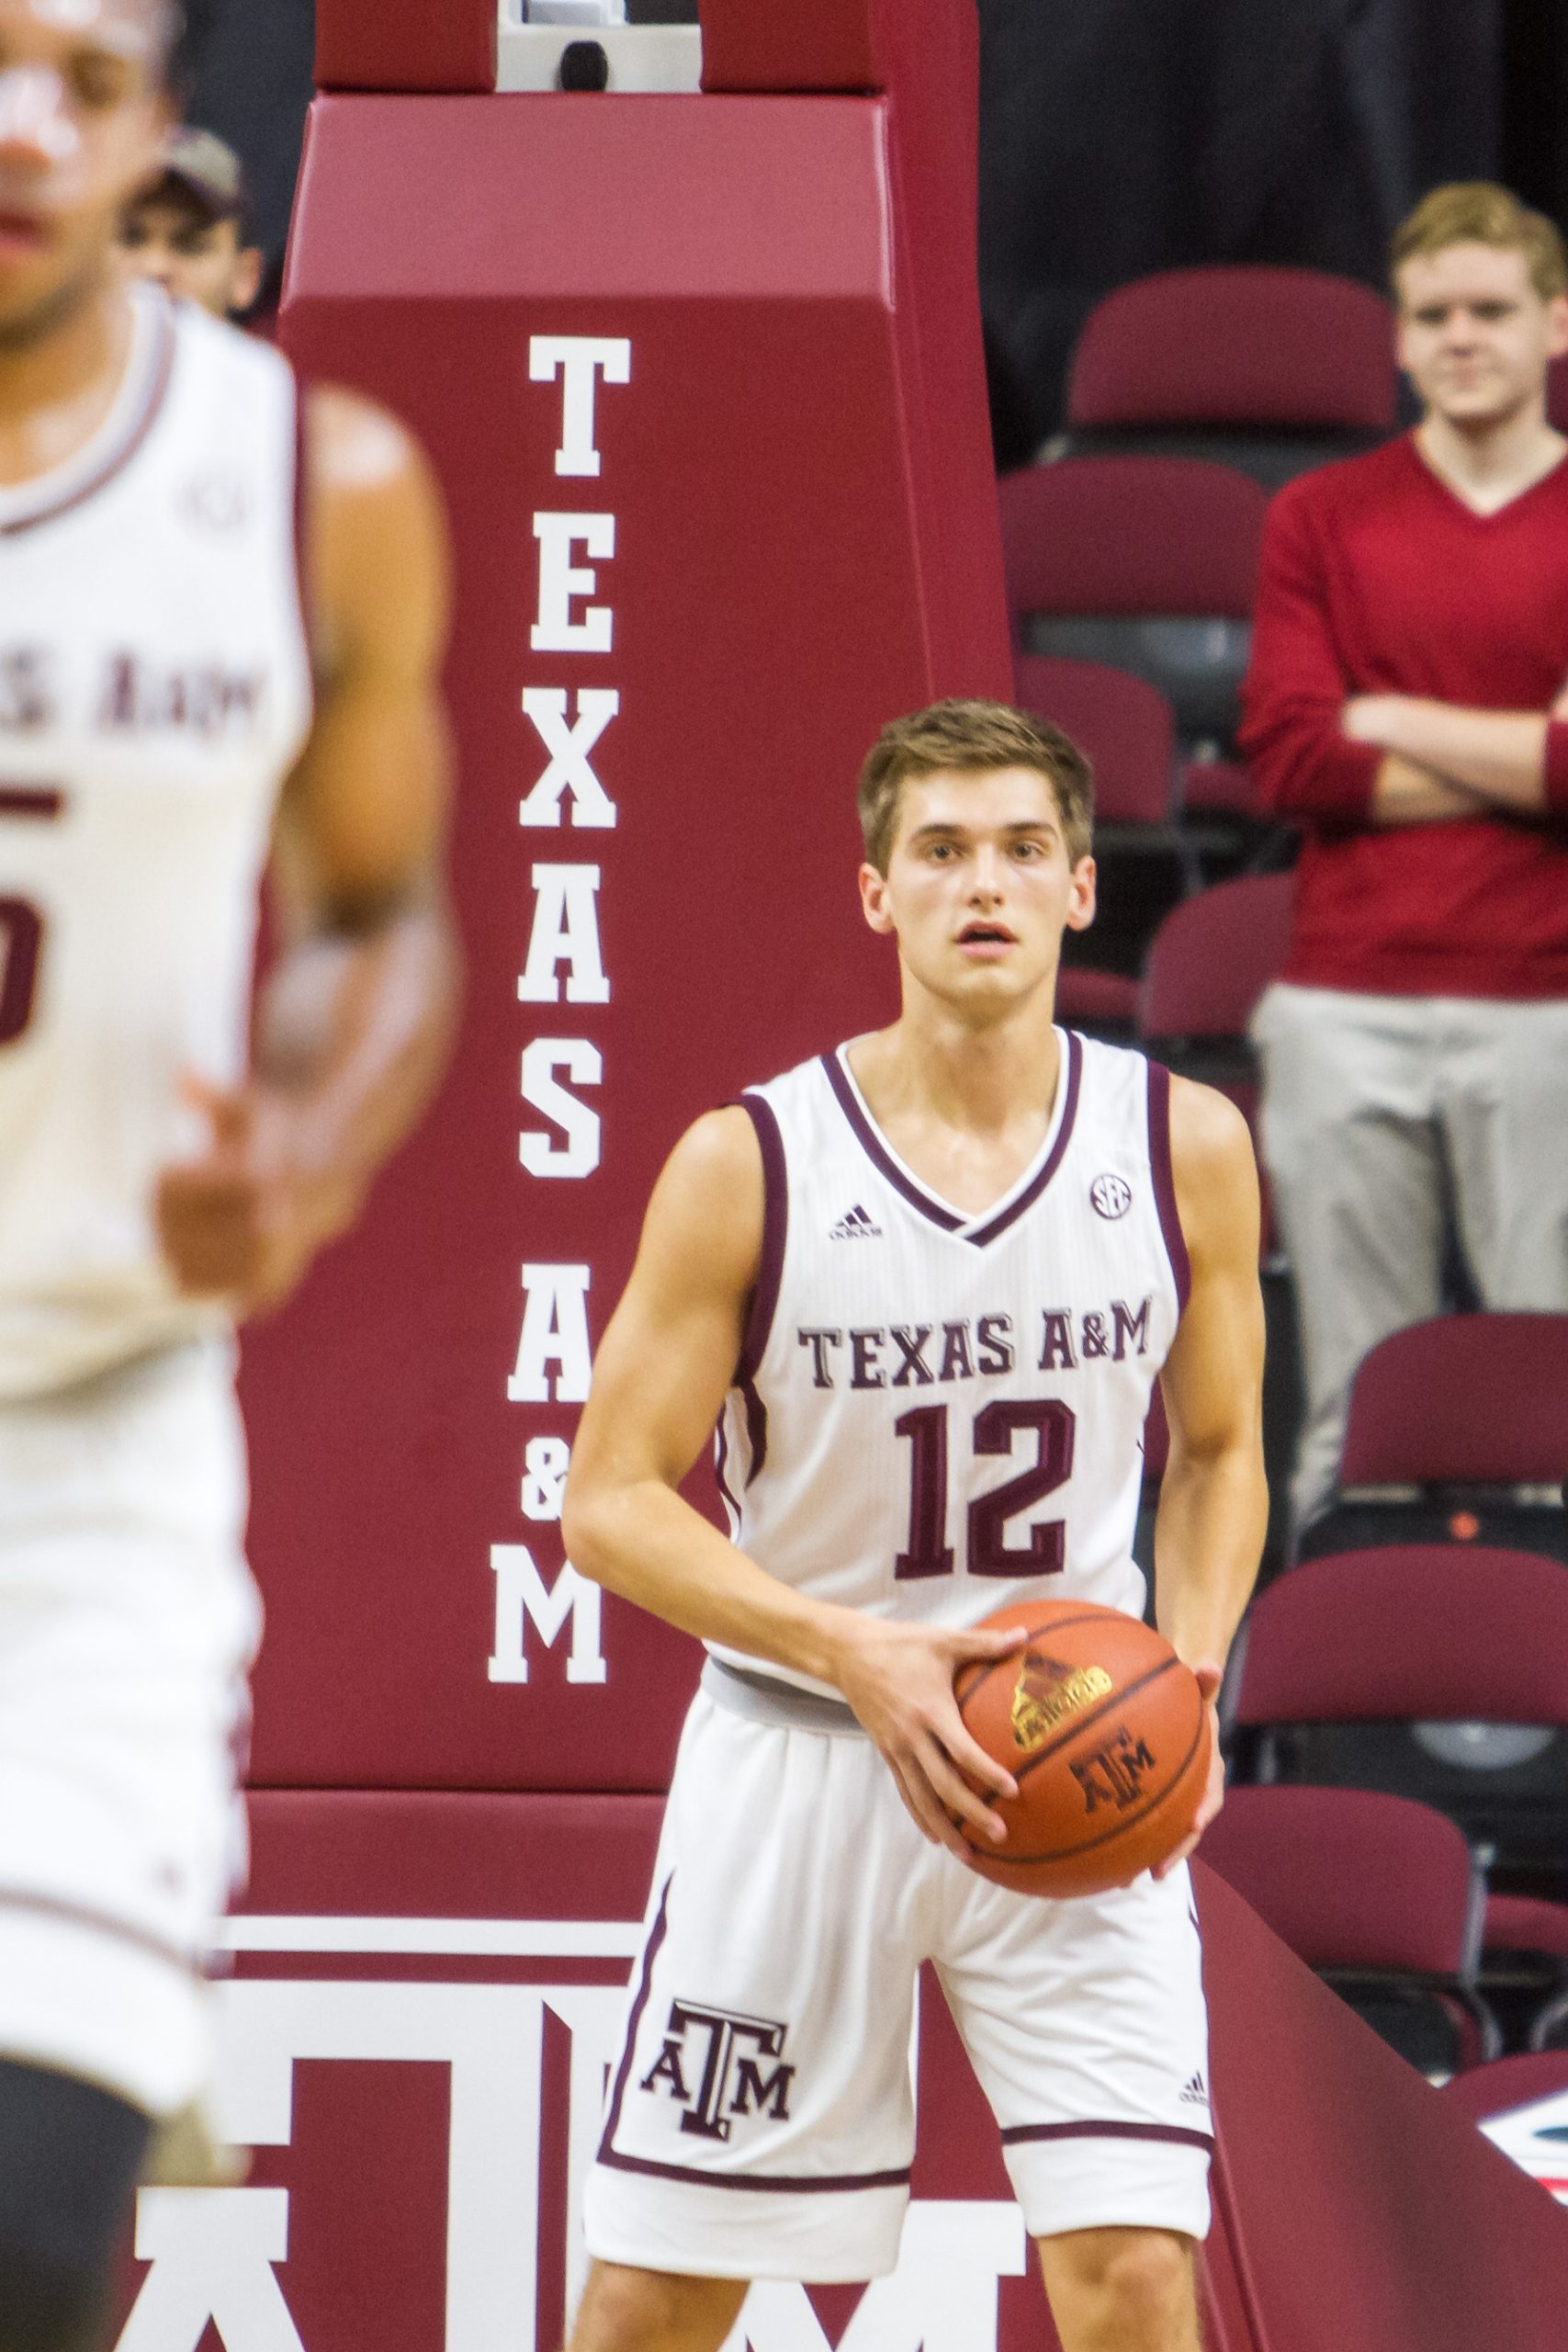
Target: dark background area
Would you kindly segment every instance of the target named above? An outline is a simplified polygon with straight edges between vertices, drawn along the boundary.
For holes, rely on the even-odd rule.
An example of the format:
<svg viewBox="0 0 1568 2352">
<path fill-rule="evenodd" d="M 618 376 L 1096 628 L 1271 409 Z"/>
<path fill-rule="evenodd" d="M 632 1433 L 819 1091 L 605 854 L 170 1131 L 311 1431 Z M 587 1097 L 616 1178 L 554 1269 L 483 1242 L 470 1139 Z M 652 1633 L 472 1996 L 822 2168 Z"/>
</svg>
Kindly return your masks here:
<svg viewBox="0 0 1568 2352">
<path fill-rule="evenodd" d="M 1022 463 L 1058 424 L 1067 356 L 1086 310 L 1111 287 L 1152 270 L 1205 261 L 1275 262 L 1333 269 L 1380 285 L 1389 232 L 1426 188 L 1445 178 L 1498 175 L 1568 226 L 1568 11 L 1552 0 L 982 0 L 980 271 L 998 453 L 1002 464 Z M 245 158 L 276 293 L 310 77 L 312 0 L 188 0 L 185 61 L 189 119 L 220 131 Z M 694 14 L 694 0 L 633 0 L 632 17 L 666 20 Z"/>
</svg>

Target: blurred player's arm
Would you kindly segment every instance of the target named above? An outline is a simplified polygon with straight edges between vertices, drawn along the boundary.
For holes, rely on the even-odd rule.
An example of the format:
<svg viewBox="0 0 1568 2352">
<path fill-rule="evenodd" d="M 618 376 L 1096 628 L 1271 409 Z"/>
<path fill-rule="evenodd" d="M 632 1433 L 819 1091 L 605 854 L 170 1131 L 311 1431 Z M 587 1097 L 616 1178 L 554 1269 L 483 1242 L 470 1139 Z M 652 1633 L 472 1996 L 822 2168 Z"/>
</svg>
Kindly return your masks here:
<svg viewBox="0 0 1568 2352">
<path fill-rule="evenodd" d="M 763 1180 L 760 1150 L 747 1112 L 732 1106 L 701 1118 L 676 1148 L 653 1191 L 632 1276 L 598 1349 L 591 1395 L 581 1419 L 564 1499 L 562 1536 L 579 1571 L 690 1634 L 807 1674 L 839 1688 L 887 1760 L 908 1808 L 929 1838 L 962 1851 L 952 1812 L 982 1835 L 1000 1836 L 1002 1826 L 966 1785 L 956 1765 L 987 1789 L 1010 1795 L 1015 1786 L 964 1731 L 953 1696 L 953 1673 L 965 1658 L 999 1656 L 1020 1645 L 1015 1636 L 943 1632 L 880 1621 L 804 1595 L 761 1570 L 682 1498 L 678 1488 L 707 1442 L 733 1376 L 762 1250 Z"/>
<path fill-rule="evenodd" d="M 1255 1160 L 1246 1120 L 1228 1100 L 1213 1090 L 1173 1077 L 1170 1104 L 1172 1172 L 1190 1272 L 1190 1296 L 1160 1380 L 1170 1440 L 1155 1529 L 1156 1619 L 1161 1630 L 1195 1673 L 1213 1709 L 1232 1639 L 1253 1587 L 1266 1530 L 1269 1500 L 1260 1443 L 1264 1327 L 1258 1275 L 1259 1196 Z M 1217 1717 L 1211 1717 L 1214 1736 L 1209 1785 L 1191 1837 L 1157 1875 L 1184 1857 L 1224 1800 Z"/>
<path fill-rule="evenodd" d="M 253 1069 L 245 1085 L 225 1093 L 191 1082 L 190 1096 L 207 1114 L 212 1141 L 204 1155 L 164 1170 L 156 1202 L 162 1246 L 184 1287 L 256 1307 L 285 1295 L 321 1246 L 352 1223 L 373 1174 L 423 1108 L 443 1067 L 455 1017 L 458 965 L 442 879 L 450 752 L 437 680 L 448 629 L 448 554 L 442 505 L 423 454 L 390 416 L 357 396 L 324 388 L 310 391 L 307 414 L 307 600 L 315 677 L 315 717 L 306 748 L 283 789 L 274 845 L 274 879 L 282 949 L 258 1004 Z"/>
</svg>

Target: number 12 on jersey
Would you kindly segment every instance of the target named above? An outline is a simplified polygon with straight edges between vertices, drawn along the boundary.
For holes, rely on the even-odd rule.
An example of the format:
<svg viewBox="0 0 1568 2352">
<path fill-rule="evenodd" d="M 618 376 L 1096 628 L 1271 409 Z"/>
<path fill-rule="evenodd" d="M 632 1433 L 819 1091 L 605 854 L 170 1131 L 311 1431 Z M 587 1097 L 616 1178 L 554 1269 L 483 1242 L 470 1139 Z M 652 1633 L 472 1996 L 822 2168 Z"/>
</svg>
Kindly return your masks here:
<svg viewBox="0 0 1568 2352">
<path fill-rule="evenodd" d="M 1033 1430 L 1036 1442 L 1036 1462 L 968 1504 L 964 1566 L 970 1575 L 1018 1578 L 1060 1572 L 1065 1566 L 1065 1521 L 1054 1519 L 1031 1526 L 1026 1544 L 1010 1547 L 1005 1539 L 1007 1522 L 1064 1485 L 1072 1474 L 1076 1416 L 1060 1398 L 987 1403 L 975 1417 L 972 1446 L 976 1455 L 1010 1456 L 1016 1430 Z M 947 1542 L 949 1406 L 934 1405 L 909 1409 L 894 1423 L 897 1434 L 908 1440 L 912 1453 L 908 1547 L 896 1555 L 895 1576 L 901 1580 L 954 1574 L 954 1550 Z"/>
</svg>

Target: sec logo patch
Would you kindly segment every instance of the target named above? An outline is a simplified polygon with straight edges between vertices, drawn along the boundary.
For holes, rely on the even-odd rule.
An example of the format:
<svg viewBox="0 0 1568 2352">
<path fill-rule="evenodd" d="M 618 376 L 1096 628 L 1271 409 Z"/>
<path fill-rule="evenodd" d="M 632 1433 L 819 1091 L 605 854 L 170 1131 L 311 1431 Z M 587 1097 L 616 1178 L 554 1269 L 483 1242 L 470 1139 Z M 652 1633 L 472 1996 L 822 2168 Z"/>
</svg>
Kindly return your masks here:
<svg viewBox="0 0 1568 2352">
<path fill-rule="evenodd" d="M 1104 1172 L 1094 1180 L 1089 1190 L 1090 1204 L 1102 1218 L 1114 1221 L 1124 1216 L 1132 1204 L 1133 1193 L 1131 1186 L 1118 1175 Z"/>
</svg>

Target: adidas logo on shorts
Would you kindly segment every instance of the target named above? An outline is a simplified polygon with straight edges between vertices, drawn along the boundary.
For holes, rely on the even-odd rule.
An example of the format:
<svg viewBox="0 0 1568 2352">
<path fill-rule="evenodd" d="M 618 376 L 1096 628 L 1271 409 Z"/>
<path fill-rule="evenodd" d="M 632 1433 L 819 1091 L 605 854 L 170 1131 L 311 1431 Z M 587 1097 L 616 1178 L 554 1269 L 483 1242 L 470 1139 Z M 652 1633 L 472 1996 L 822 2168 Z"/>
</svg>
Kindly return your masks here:
<svg viewBox="0 0 1568 2352">
<path fill-rule="evenodd" d="M 1202 2073 L 1199 2072 L 1192 2075 L 1179 2095 L 1181 2102 L 1200 2105 L 1207 2107 L 1209 2103 Z"/>
<path fill-rule="evenodd" d="M 863 1205 L 857 1204 L 830 1228 L 829 1238 L 832 1239 L 843 1239 L 867 1238 L 881 1238 L 883 1229 L 874 1221 Z"/>
</svg>

